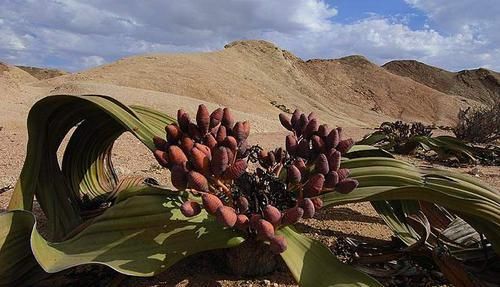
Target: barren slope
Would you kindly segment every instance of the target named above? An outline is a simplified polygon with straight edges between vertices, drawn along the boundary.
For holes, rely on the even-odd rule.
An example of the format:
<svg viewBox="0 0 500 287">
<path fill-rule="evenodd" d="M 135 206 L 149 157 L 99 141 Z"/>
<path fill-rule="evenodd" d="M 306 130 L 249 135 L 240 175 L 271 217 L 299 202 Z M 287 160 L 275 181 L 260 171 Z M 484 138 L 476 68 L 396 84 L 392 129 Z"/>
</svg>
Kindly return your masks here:
<svg viewBox="0 0 500 287">
<path fill-rule="evenodd" d="M 394 75 L 364 59 L 360 61 L 358 56 L 336 60 L 305 62 L 290 53 L 264 41 L 239 41 L 226 45 L 224 50 L 209 53 L 173 54 L 158 54 L 125 58 L 114 63 L 79 73 L 46 80 L 41 85 L 56 87 L 72 81 L 104 83 L 171 93 L 200 99 L 268 117 L 280 112 L 269 103 L 275 101 L 291 109 L 316 110 L 324 120 L 332 123 L 353 126 L 367 126 L 384 120 L 397 118 L 449 124 L 455 117 L 460 102 L 459 98 L 446 95 L 406 78 Z"/>
<path fill-rule="evenodd" d="M 44 68 L 33 67 L 27 66 L 16 66 L 19 68 L 23 70 L 39 80 L 42 80 L 56 77 L 68 74 L 67 72 L 60 70 L 56 69 Z"/>
<path fill-rule="evenodd" d="M 457 95 L 468 98 L 488 104 L 500 99 L 500 74 L 496 72 L 482 68 L 471 70 L 465 70 L 457 72 L 451 72 L 416 61 L 412 60 L 402 60 L 398 61 L 391 61 L 382 66 L 392 73 L 405 77 L 408 77 L 418 82 L 428 86 L 434 89 L 450 95 Z"/>
</svg>

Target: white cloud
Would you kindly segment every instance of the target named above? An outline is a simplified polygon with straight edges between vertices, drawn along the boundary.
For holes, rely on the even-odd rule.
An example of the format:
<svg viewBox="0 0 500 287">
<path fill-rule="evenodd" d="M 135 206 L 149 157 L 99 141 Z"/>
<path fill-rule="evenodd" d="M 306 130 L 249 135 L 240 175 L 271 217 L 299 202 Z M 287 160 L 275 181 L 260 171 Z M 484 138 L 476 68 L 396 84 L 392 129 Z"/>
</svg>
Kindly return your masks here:
<svg viewBox="0 0 500 287">
<path fill-rule="evenodd" d="M 101 65 L 105 63 L 105 59 L 101 57 L 97 56 L 93 55 L 95 56 L 89 56 L 83 57 L 81 58 L 82 64 L 80 64 L 84 67 L 93 67 Z"/>
<path fill-rule="evenodd" d="M 73 70 L 99 65 L 127 55 L 151 52 L 204 51 L 219 49 L 226 43 L 238 39 L 264 38 L 274 42 L 304 58 L 336 57 L 360 53 L 380 64 L 395 58 L 412 58 L 453 70 L 483 66 L 500 70 L 500 33 L 493 33 L 500 25 L 496 17 L 500 12 L 492 1 L 459 0 L 455 1 L 405 0 L 411 5 L 425 12 L 429 18 L 429 25 L 420 30 L 411 30 L 403 17 L 379 16 L 373 15 L 352 24 L 339 24 L 335 20 L 338 11 L 321 0 L 193 0 L 173 1 L 151 0 L 146 2 L 121 0 L 90 0 L 86 1 L 66 0 L 4 0 L 0 5 L 0 59 L 8 59 L 12 62 L 35 65 L 54 65 Z M 477 2 L 483 2 L 495 7 L 482 6 Z"/>
</svg>

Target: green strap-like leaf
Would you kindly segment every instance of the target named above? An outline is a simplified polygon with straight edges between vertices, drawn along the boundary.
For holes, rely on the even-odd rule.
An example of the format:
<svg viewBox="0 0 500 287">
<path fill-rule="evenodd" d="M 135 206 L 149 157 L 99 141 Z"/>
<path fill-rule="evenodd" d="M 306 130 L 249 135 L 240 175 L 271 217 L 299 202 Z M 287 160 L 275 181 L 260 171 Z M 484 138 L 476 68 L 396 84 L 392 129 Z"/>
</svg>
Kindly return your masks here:
<svg viewBox="0 0 500 287">
<path fill-rule="evenodd" d="M 37 281 L 47 276 L 34 259 L 30 247 L 30 236 L 34 223 L 34 219 L 31 213 L 26 211 L 14 211 L 0 214 L 0 286 L 26 286 L 31 285 Z"/>
<path fill-rule="evenodd" d="M 383 149 L 378 148 L 370 145 L 365 145 L 355 144 L 349 151 L 345 156 L 345 157 L 350 159 L 364 157 L 383 157 L 394 158 L 390 153 Z"/>
<path fill-rule="evenodd" d="M 285 227 L 276 232 L 282 235 L 287 239 L 287 250 L 281 256 L 299 285 L 305 287 L 341 287 L 368 286 L 372 287 L 377 286 L 383 286 L 373 278 L 339 261 L 333 253 L 325 246 L 319 242 L 296 232 L 289 227 Z"/>
<path fill-rule="evenodd" d="M 417 200 L 426 201 L 438 204 L 454 212 L 459 215 L 478 230 L 484 233 L 493 246 L 497 253 L 500 253 L 500 235 L 497 230 L 500 230 L 500 203 L 496 204 L 482 197 L 458 189 L 450 188 L 445 185 L 433 184 L 429 184 L 425 186 L 409 186 L 395 187 L 380 181 L 378 185 L 368 186 L 358 188 L 349 194 L 329 193 L 321 195 L 325 205 L 332 204 L 337 205 L 356 202 L 386 200 Z"/>
<path fill-rule="evenodd" d="M 181 259 L 201 251 L 231 247 L 240 244 L 244 239 L 231 230 L 225 229 L 204 212 L 197 216 L 187 219 L 179 212 L 179 206 L 182 202 L 180 198 L 165 194 L 161 191 L 146 187 L 142 190 L 149 194 L 130 197 L 109 208 L 105 213 L 93 220 L 91 224 L 72 238 L 62 242 L 52 243 L 45 240 L 35 229 L 31 238 L 31 243 L 34 255 L 42 268 L 49 273 L 57 272 L 73 266 L 92 263 L 104 264 L 124 274 L 136 276 L 152 276 L 165 270 Z"/>
</svg>

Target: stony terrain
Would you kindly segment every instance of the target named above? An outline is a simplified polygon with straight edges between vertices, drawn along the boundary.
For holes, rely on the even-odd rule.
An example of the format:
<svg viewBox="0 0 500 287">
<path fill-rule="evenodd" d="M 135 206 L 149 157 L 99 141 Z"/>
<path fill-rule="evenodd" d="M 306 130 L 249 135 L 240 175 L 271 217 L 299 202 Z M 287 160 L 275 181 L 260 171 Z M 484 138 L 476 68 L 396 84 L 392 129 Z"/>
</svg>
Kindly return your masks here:
<svg viewBox="0 0 500 287">
<path fill-rule="evenodd" d="M 488 101 L 490 90 L 486 84 L 474 90 L 477 97 L 471 98 L 465 93 L 453 93 L 439 85 L 435 87 L 423 80 L 414 79 L 408 75 L 399 75 L 386 65 L 383 69 L 359 55 L 333 60 L 303 60 L 265 41 L 245 41 L 228 44 L 223 50 L 208 53 L 186 54 L 160 54 L 129 57 L 113 63 L 77 73 L 64 75 L 30 68 L 22 68 L 0 63 L 0 181 L 0 210 L 5 209 L 24 160 L 27 139 L 26 118 L 30 107 L 38 100 L 50 94 L 104 94 L 112 96 L 127 104 L 139 104 L 152 107 L 173 115 L 178 108 L 184 108 L 193 115 L 198 104 L 204 103 L 211 109 L 222 105 L 232 107 L 237 119 L 248 119 L 252 124 L 252 141 L 268 148 L 283 144 L 284 131 L 277 120 L 280 109 L 292 109 L 299 108 L 304 111 L 315 111 L 321 120 L 333 126 L 338 125 L 345 127 L 347 134 L 357 140 L 383 121 L 401 119 L 448 125 L 452 125 L 459 107 Z M 227 275 L 222 267 L 213 264 L 203 255 L 182 262 L 157 278 L 151 279 L 123 278 L 107 269 L 102 271 L 106 280 L 118 280 L 120 286 L 296 286 L 288 272 L 283 271 L 255 280 L 240 279 Z M 392 235 L 368 203 L 324 209 L 320 215 L 324 220 L 307 220 L 301 227 L 305 232 L 332 247 L 337 236 L 349 236 L 369 240 L 387 240 Z M 168 174 L 157 167 L 149 151 L 130 135 L 123 135 L 117 143 L 112 157 L 120 174 L 134 174 L 154 177 L 168 185 Z M 493 186 L 500 187 L 500 169 L 494 168 L 478 167 L 480 177 Z M 428 164 L 411 158 L 404 158 L 417 164 Z M 86 274 L 83 269 L 82 276 L 94 277 L 95 273 Z M 472 167 L 457 170 L 461 172 L 470 172 Z"/>
</svg>

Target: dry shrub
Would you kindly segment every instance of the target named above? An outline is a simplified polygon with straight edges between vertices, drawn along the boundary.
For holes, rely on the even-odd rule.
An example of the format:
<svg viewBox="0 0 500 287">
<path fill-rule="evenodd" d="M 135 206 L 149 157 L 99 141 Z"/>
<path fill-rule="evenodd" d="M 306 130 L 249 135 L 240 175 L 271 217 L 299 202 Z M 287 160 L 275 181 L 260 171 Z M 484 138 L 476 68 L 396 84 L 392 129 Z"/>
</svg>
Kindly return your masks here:
<svg viewBox="0 0 500 287">
<path fill-rule="evenodd" d="M 456 137 L 462 140 L 474 143 L 492 143 L 500 139 L 500 99 L 496 103 L 491 106 L 487 107 L 472 109 L 470 107 L 464 110 L 461 109 L 458 114 L 458 120 L 457 124 L 454 128 L 453 131 Z"/>
</svg>

